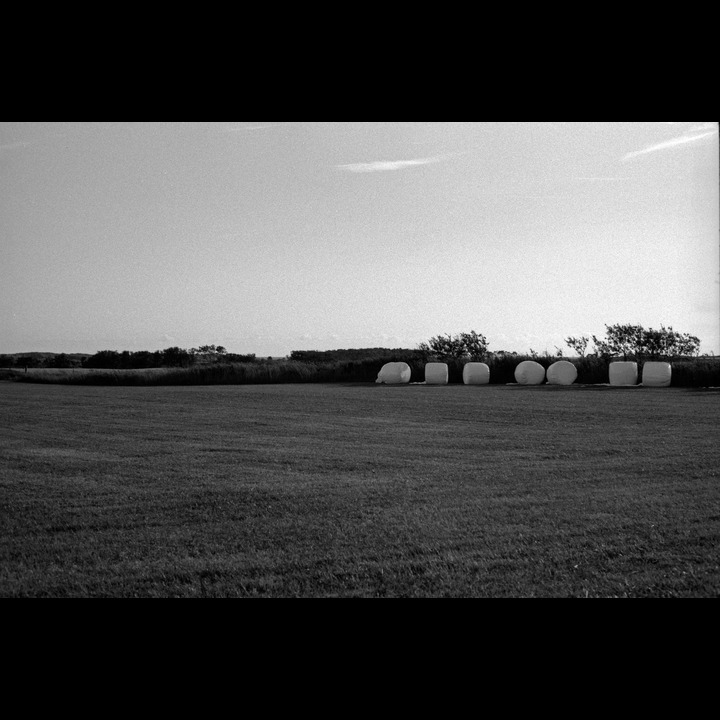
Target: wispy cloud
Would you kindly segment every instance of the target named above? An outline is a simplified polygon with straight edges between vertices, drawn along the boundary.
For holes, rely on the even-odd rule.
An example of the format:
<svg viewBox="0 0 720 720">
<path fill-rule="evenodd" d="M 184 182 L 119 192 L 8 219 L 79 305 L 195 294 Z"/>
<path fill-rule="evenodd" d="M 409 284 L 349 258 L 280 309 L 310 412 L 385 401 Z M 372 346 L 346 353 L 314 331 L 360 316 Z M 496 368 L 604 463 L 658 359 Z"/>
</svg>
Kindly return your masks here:
<svg viewBox="0 0 720 720">
<path fill-rule="evenodd" d="M 419 158 L 408 160 L 384 161 L 378 161 L 363 163 L 342 164 L 335 166 L 341 170 L 356 173 L 363 173 L 382 172 L 399 170 L 411 167 L 420 166 L 435 163 L 443 160 L 448 156 L 435 156 L 431 157 Z"/>
<path fill-rule="evenodd" d="M 623 162 L 642 155 L 677 147 L 684 144 L 693 143 L 717 134 L 718 130 L 715 123 L 707 123 L 688 129 L 683 135 L 657 144 L 652 145 L 643 149 L 626 154 L 622 159 Z"/>
</svg>

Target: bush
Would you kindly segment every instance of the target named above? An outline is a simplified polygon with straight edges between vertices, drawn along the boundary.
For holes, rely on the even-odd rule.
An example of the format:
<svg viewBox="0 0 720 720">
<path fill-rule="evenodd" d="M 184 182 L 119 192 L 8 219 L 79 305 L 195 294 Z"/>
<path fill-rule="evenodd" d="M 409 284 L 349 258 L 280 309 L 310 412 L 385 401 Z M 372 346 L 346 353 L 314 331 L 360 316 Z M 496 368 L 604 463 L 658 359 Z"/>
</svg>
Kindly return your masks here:
<svg viewBox="0 0 720 720">
<path fill-rule="evenodd" d="M 699 358 L 692 360 L 685 360 L 672 363 L 672 376 L 671 385 L 679 387 L 720 387 L 720 358 Z"/>
<path fill-rule="evenodd" d="M 609 359 L 593 355 L 583 357 L 570 359 L 574 363 L 578 371 L 578 376 L 576 382 L 580 384 L 604 384 L 609 383 Z"/>
</svg>

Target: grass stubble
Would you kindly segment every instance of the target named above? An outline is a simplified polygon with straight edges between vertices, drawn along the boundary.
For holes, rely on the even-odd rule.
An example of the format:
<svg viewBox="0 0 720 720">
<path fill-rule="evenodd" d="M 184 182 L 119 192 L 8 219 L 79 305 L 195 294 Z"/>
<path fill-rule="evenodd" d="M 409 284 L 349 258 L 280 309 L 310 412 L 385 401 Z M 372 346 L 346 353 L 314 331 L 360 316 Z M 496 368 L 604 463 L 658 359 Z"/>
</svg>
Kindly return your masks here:
<svg viewBox="0 0 720 720">
<path fill-rule="evenodd" d="M 719 393 L 713 390 L 523 386 L 383 386 L 363 383 L 156 387 L 97 387 L 1 383 L 0 394 L 0 595 L 4 597 L 717 597 L 720 592 L 720 472 Z"/>
</svg>

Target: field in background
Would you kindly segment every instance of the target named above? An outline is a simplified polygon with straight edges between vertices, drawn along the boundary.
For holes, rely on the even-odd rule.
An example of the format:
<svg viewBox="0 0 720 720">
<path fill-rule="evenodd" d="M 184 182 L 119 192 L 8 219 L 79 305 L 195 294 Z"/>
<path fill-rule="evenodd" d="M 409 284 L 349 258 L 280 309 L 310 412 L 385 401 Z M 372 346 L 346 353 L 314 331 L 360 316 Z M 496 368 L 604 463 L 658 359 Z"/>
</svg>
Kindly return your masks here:
<svg viewBox="0 0 720 720">
<path fill-rule="evenodd" d="M 719 392 L 711 390 L 536 386 L 383 386 L 371 384 L 312 384 L 169 387 L 98 387 L 4 383 L 0 384 L 0 488 L 0 596 L 385 596 L 552 597 L 641 596 L 716 597 L 720 592 L 720 447 L 718 431 Z"/>
</svg>

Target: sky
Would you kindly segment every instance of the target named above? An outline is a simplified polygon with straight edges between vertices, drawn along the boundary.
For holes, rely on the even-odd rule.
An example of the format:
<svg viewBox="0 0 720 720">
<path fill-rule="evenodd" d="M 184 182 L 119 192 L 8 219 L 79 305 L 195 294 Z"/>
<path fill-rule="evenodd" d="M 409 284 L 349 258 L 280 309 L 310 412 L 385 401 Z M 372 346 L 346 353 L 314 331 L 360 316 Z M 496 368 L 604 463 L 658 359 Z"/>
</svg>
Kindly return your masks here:
<svg viewBox="0 0 720 720">
<path fill-rule="evenodd" d="M 295 349 L 412 348 L 436 335 L 475 331 L 486 336 L 491 350 L 556 354 L 567 336 L 604 335 L 606 325 L 631 323 L 657 328 L 663 325 L 701 338 L 701 352 L 720 354 L 720 222 L 718 122 L 4 122 L 0 124 L 0 353 L 129 351 L 221 344 L 230 352 L 283 357 Z"/>
</svg>

